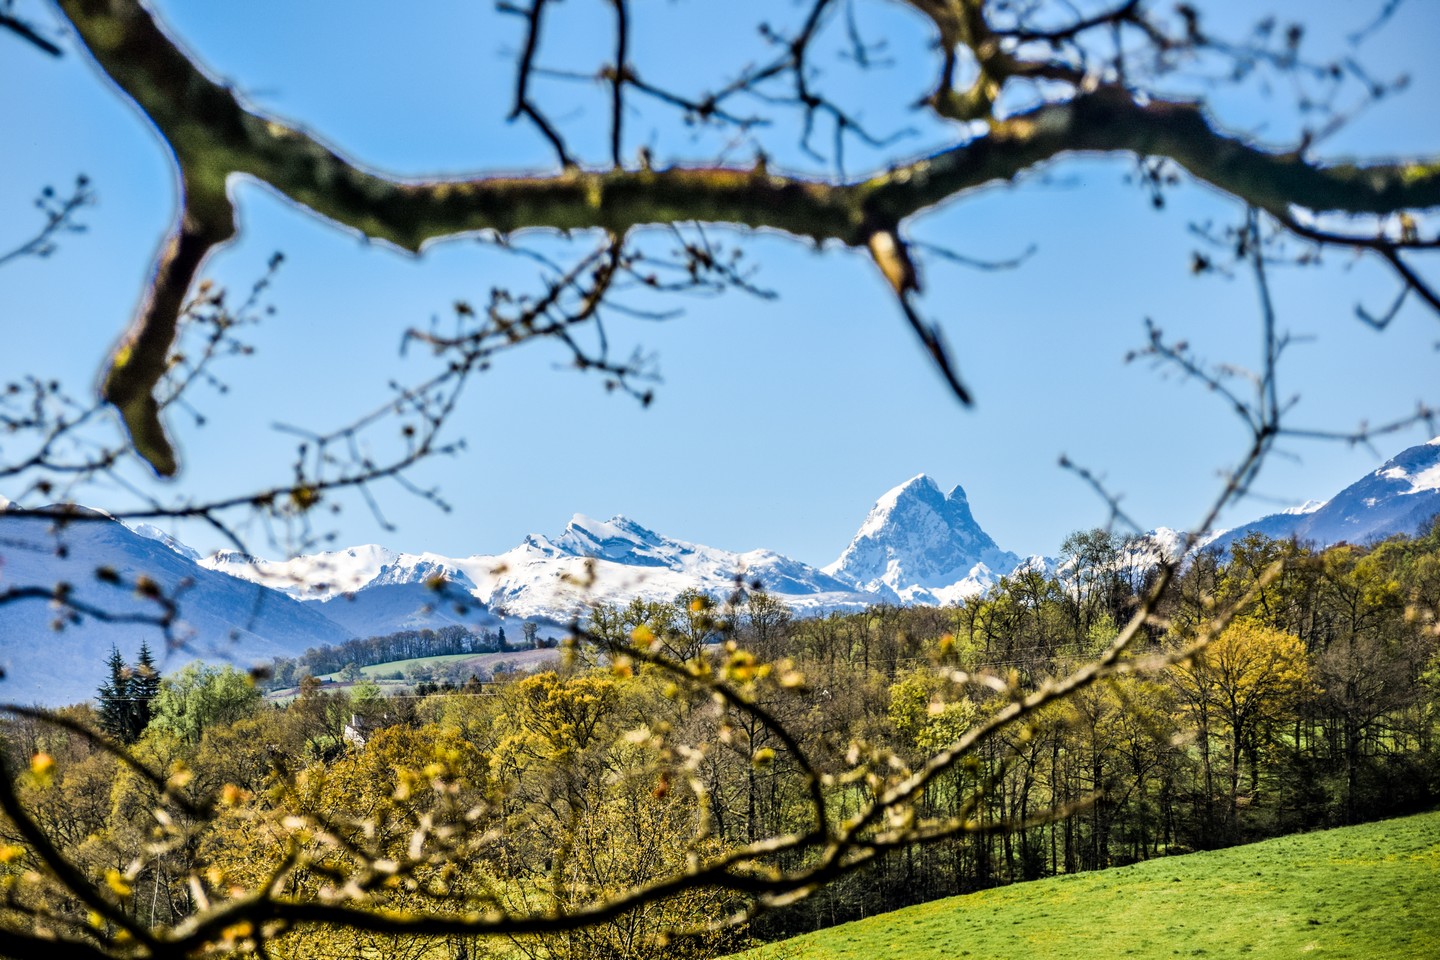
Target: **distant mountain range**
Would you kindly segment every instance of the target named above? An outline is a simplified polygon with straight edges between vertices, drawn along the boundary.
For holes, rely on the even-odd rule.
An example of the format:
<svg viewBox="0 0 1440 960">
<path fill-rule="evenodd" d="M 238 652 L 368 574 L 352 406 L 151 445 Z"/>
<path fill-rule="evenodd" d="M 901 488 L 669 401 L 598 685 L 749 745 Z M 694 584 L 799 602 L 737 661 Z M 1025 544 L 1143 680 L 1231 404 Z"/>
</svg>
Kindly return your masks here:
<svg viewBox="0 0 1440 960">
<path fill-rule="evenodd" d="M 1273 514 L 1220 534 L 1211 543 L 1223 547 L 1254 531 L 1276 539 L 1291 539 L 1326 546 L 1342 542 L 1361 544 L 1397 534 L 1414 534 L 1427 526 L 1440 511 L 1440 436 L 1424 444 L 1408 448 L 1326 501 L 1311 501 L 1293 510 Z"/>
<path fill-rule="evenodd" d="M 533 534 L 505 553 L 454 558 L 433 554 L 403 554 L 372 544 L 274 562 L 227 551 L 205 557 L 150 524 L 128 526 L 94 514 L 55 530 L 50 522 L 11 507 L 0 512 L 0 589 L 70 583 L 77 601 L 111 612 L 110 623 L 82 615 L 75 623 L 56 623 L 57 612 L 44 601 L 27 600 L 0 605 L 0 662 L 6 670 L 0 698 L 21 702 L 70 703 L 94 696 L 111 643 L 132 659 L 142 638 L 159 650 L 165 641 L 138 617 L 156 612 L 153 603 L 95 577 L 96 568 L 108 567 L 127 580 L 147 574 L 166 592 L 180 590 L 181 609 L 170 666 L 196 657 L 247 664 L 354 637 L 457 624 L 519 636 L 527 619 L 555 634 L 590 601 L 669 600 L 685 589 L 699 589 L 721 597 L 757 581 L 803 616 L 863 608 L 877 602 L 947 604 L 982 591 L 1019 567 L 1056 570 L 1055 561 L 1006 552 L 980 527 L 960 486 L 946 492 L 922 473 L 880 496 L 840 558 L 821 569 L 768 550 L 733 552 L 665 537 L 621 515 L 602 522 L 576 514 L 558 537 Z M 1403 452 L 1326 502 L 1262 518 L 1211 539 L 1222 548 L 1250 531 L 1326 544 L 1414 533 L 1440 511 L 1440 442 L 1440 438 Z M 1148 555 L 1177 549 L 1178 535 L 1164 528 L 1152 533 Z"/>
<path fill-rule="evenodd" d="M 182 663 L 197 657 L 209 660 L 232 659 L 244 665 L 325 643 L 342 642 L 353 634 L 313 606 L 262 586 L 207 569 L 170 542 L 149 538 L 101 515 L 81 516 L 57 531 L 51 521 L 8 510 L 0 514 L 0 592 L 28 586 L 52 589 L 58 584 L 69 584 L 73 601 L 108 612 L 111 623 L 83 615 L 76 624 L 62 619 L 62 612 L 44 600 L 21 600 L 0 605 L 0 662 L 5 672 L 0 698 L 12 702 L 58 705 L 90 699 L 104 676 L 104 659 L 114 643 L 132 663 L 142 639 L 160 656 L 168 641 L 152 623 L 162 609 L 130 588 L 97 578 L 97 568 L 108 568 L 127 584 L 143 573 L 166 594 L 178 593 L 182 622 L 175 625 L 171 638 L 186 648 Z"/>
</svg>

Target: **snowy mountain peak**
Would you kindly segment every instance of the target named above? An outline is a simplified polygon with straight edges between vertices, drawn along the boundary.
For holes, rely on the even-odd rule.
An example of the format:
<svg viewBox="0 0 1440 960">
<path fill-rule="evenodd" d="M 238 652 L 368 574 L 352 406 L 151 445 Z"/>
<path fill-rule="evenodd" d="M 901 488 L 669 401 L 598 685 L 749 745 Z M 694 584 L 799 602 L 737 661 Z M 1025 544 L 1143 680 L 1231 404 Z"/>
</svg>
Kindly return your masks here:
<svg viewBox="0 0 1440 960">
<path fill-rule="evenodd" d="M 359 589 L 375 579 L 387 565 L 394 564 L 403 556 L 380 545 L 369 544 L 298 557 L 285 561 L 272 561 L 249 556 L 237 551 L 221 551 L 199 560 L 201 566 L 279 590 L 299 599 L 321 599 Z"/>
<path fill-rule="evenodd" d="M 560 536 L 543 542 L 562 555 L 607 560 L 621 563 L 644 566 L 662 566 L 671 564 L 674 554 L 688 552 L 690 546 L 661 536 L 623 515 L 616 515 L 608 521 L 599 521 L 581 514 L 575 514 Z"/>
<path fill-rule="evenodd" d="M 857 534 L 857 538 L 879 532 L 896 513 L 912 510 L 916 504 L 929 505 L 932 509 L 948 500 L 936 482 L 926 474 L 921 473 L 884 493 L 874 504 Z M 962 503 L 967 503 L 961 490 Z"/>
<path fill-rule="evenodd" d="M 364 585 L 366 589 L 377 586 L 421 584 L 428 586 L 442 580 L 451 589 L 458 589 L 468 592 L 476 589 L 473 580 L 454 563 L 425 557 L 421 558 L 408 555 L 402 555 L 393 562 L 382 565 L 377 574 Z"/>
<path fill-rule="evenodd" d="M 1422 445 L 1411 448 L 1387 462 L 1385 466 L 1375 472 L 1375 477 L 1398 482 L 1403 485 L 1394 491 L 1397 495 L 1406 496 L 1432 491 L 1440 490 L 1440 443 L 1438 438 Z"/>
<path fill-rule="evenodd" d="M 663 539 L 654 532 L 623 515 L 616 515 L 608 521 L 600 521 L 578 513 L 571 518 L 564 532 L 555 542 L 560 543 L 593 544 L 622 541 L 635 544 L 656 545 Z"/>
<path fill-rule="evenodd" d="M 903 483 L 893 488 L 880 498 L 880 501 L 898 496 L 906 492 L 929 491 L 937 493 L 941 492 L 938 483 L 926 473 L 921 472 Z"/>
<path fill-rule="evenodd" d="M 1412 536 L 1427 526 L 1440 511 L 1440 437 L 1404 450 L 1315 509 L 1291 511 L 1271 515 L 1221 534 L 1213 543 L 1222 548 L 1256 531 L 1272 538 L 1290 538 L 1323 546 L 1343 542 L 1359 544 L 1399 533 Z"/>
<path fill-rule="evenodd" d="M 875 503 L 848 548 L 824 571 L 863 590 L 874 591 L 902 600 L 937 599 L 979 590 L 999 572 L 1009 572 L 1019 560 L 1015 555 L 1001 549 L 974 519 L 965 491 L 958 485 L 946 495 L 931 477 L 922 473 L 885 493 Z"/>
<path fill-rule="evenodd" d="M 877 500 L 856 535 L 856 541 L 867 538 L 893 536 L 897 533 L 917 530 L 938 520 L 950 531 L 975 542 L 982 549 L 994 548 L 994 542 L 979 528 L 970 510 L 968 499 L 962 487 L 956 485 L 949 494 L 944 494 L 933 479 L 923 473 L 888 491 Z"/>
<path fill-rule="evenodd" d="M 149 523 L 138 522 L 125 524 L 132 532 L 141 537 L 161 543 L 178 554 L 192 561 L 197 561 L 201 558 L 199 553 L 158 527 Z"/>
</svg>

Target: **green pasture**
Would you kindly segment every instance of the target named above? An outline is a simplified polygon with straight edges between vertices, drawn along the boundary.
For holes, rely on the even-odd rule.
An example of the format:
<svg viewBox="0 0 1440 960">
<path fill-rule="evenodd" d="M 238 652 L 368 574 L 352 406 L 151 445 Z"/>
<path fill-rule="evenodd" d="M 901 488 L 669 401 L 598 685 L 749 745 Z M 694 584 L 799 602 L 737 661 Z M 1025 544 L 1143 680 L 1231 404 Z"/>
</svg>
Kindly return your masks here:
<svg viewBox="0 0 1440 960">
<path fill-rule="evenodd" d="M 1440 812 L 1283 838 L 1230 849 L 1166 858 L 1110 870 L 1057 877 L 931 902 L 772 944 L 741 955 L 746 960 L 936 960 L 964 957 L 1008 960 L 1204 957 L 1255 960 L 1322 957 L 1361 960 L 1433 960 L 1440 957 Z"/>
</svg>

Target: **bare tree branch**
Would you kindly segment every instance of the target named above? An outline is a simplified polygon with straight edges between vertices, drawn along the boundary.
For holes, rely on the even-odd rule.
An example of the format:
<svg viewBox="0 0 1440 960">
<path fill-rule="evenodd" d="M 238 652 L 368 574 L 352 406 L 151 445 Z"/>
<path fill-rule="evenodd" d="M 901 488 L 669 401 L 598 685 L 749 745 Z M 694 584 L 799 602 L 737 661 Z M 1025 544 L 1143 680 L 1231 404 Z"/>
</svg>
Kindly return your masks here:
<svg viewBox="0 0 1440 960">
<path fill-rule="evenodd" d="M 1214 129 L 1200 105 L 1138 98 L 1119 86 L 1104 87 L 992 122 L 986 134 L 875 176 L 840 183 L 727 167 L 591 172 L 578 169 L 527 94 L 545 0 L 519 11 L 527 18 L 527 40 L 520 61 L 515 112 L 532 118 L 554 144 L 565 170 L 557 175 L 475 177 L 426 182 L 397 181 L 363 170 L 293 126 L 256 114 L 204 74 L 166 38 L 149 14 L 132 0 L 64 0 L 62 6 L 102 68 L 150 116 L 173 149 L 186 183 L 186 212 L 178 233 L 164 251 L 151 290 L 106 379 L 106 397 L 120 409 L 140 453 L 161 474 L 173 473 L 177 463 L 150 396 L 163 368 L 177 309 L 205 254 L 233 232 L 232 212 L 220 186 L 231 173 L 248 173 L 331 220 L 408 250 L 419 250 L 426 240 L 486 229 L 601 227 L 619 236 L 643 224 L 688 219 L 779 229 L 793 236 L 867 244 L 877 224 L 896 224 L 949 198 L 1076 152 L 1122 152 L 1170 158 L 1195 177 L 1280 217 L 1295 208 L 1317 213 L 1372 213 L 1440 207 L 1440 164 L 1429 162 L 1326 165 L 1308 160 L 1301 153 L 1272 151 Z M 829 5 L 818 0 L 783 58 L 736 83 L 736 91 L 794 69 L 797 98 L 810 114 L 825 104 L 809 90 L 800 65 Z M 934 356 L 934 339 L 921 337 Z M 850 122 L 837 111 L 840 128 Z"/>
</svg>

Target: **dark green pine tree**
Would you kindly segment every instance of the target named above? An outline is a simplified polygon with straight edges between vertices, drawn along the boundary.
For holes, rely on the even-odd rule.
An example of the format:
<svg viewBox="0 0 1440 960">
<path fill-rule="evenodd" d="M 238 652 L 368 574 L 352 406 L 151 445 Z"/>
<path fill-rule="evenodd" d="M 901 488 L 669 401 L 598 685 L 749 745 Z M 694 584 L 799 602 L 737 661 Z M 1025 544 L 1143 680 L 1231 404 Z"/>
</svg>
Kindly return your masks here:
<svg viewBox="0 0 1440 960">
<path fill-rule="evenodd" d="M 131 734 L 133 730 L 132 688 L 134 679 L 133 672 L 125 663 L 117 648 L 112 645 L 112 651 L 107 661 L 110 676 L 99 688 L 97 696 L 101 729 L 111 737 L 126 743 L 133 742 Z"/>
<path fill-rule="evenodd" d="M 135 740 L 144 732 L 153 716 L 152 703 L 159 694 L 161 677 L 155 660 L 147 642 L 142 641 L 136 666 L 132 674 L 131 691 L 133 711 L 134 735 Z"/>
</svg>

